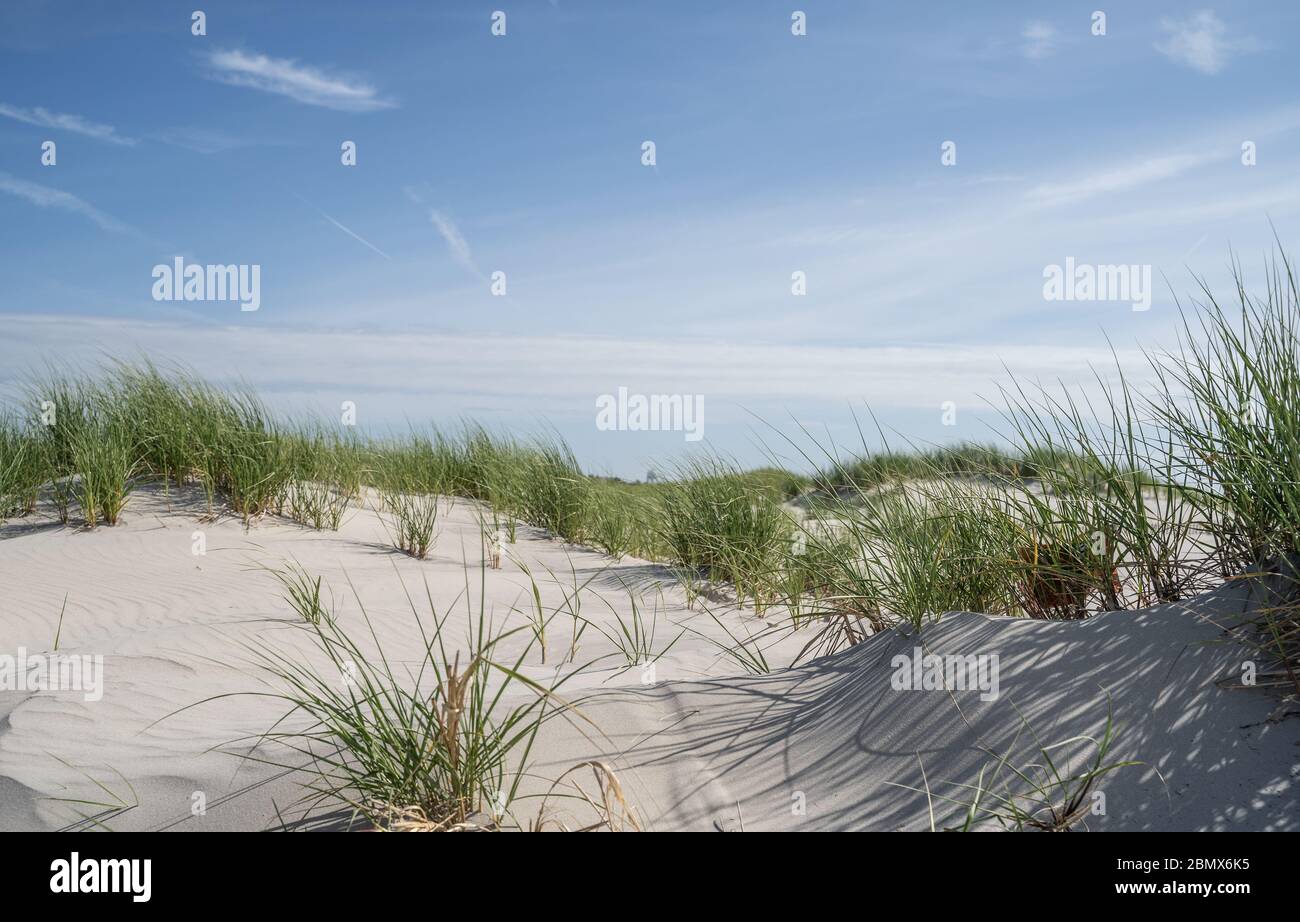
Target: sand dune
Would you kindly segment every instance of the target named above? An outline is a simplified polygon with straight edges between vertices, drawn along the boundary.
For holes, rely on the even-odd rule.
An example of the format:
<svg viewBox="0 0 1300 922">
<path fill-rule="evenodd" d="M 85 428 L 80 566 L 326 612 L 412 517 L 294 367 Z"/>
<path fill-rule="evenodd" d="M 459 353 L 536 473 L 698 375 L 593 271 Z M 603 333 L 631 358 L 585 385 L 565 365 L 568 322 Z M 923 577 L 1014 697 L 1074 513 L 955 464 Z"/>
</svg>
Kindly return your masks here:
<svg viewBox="0 0 1300 922">
<path fill-rule="evenodd" d="M 923 829 L 929 826 L 928 780 L 939 825 L 961 822 L 943 796 L 969 801 L 971 785 L 1004 754 L 1018 768 L 1041 760 L 1033 734 L 1049 745 L 1081 734 L 1103 735 L 1109 706 L 1118 732 L 1110 760 L 1142 760 L 1103 779 L 1106 813 L 1087 818 L 1095 830 L 1280 830 L 1300 828 L 1296 781 L 1300 774 L 1295 723 L 1270 723 L 1278 703 L 1263 691 L 1225 690 L 1215 682 L 1237 674 L 1245 651 L 1217 627 L 1243 599 L 1235 587 L 1187 603 L 1073 622 L 1045 622 L 951 613 L 917 637 L 904 628 L 880 634 L 851 650 L 769 675 L 672 683 L 661 688 L 608 694 L 581 704 L 598 725 L 623 728 L 617 762 L 635 777 L 650 824 L 659 829 Z M 893 656 L 910 654 L 917 643 L 938 654 L 999 654 L 1002 692 L 997 701 L 983 702 L 978 692 L 894 691 L 890 683 Z M 557 767 L 585 751 L 578 742 L 552 761 Z M 1092 750 L 1084 745 L 1073 747 L 1077 766 Z"/>
<path fill-rule="evenodd" d="M 104 656 L 103 699 L 89 702 L 78 692 L 0 692 L 0 829 L 52 829 L 104 825 L 116 829 L 258 829 L 300 824 L 301 775 L 240 757 L 284 759 L 285 753 L 254 742 L 286 711 L 283 702 L 251 693 L 270 691 L 257 659 L 268 651 L 316 662 L 320 655 L 264 568 L 292 558 L 332 587 L 340 623 L 361 626 L 363 602 L 386 654 L 416 663 L 423 649 L 407 591 L 423 603 L 424 585 L 438 610 L 481 603 L 499 624 L 522 623 L 530 589 L 522 564 L 537 578 L 547 608 L 560 607 L 574 580 L 584 584 L 582 615 L 599 626 L 630 610 L 629 591 L 659 613 L 658 645 L 689 629 L 657 664 L 651 686 L 595 631 L 584 632 L 573 661 L 594 664 L 564 689 L 586 720 L 554 720 L 543 728 L 531 791 L 587 758 L 614 764 L 645 827 L 656 829 L 922 829 L 932 803 L 940 826 L 954 820 L 944 795 L 970 799 L 952 783 L 970 784 L 1003 753 L 1018 767 L 1036 758 L 1035 733 L 1044 744 L 1103 731 L 1109 703 L 1118 733 L 1111 759 L 1142 761 L 1104 778 L 1105 813 L 1087 818 L 1092 829 L 1294 829 L 1300 827 L 1296 788 L 1300 762 L 1295 723 L 1271 723 L 1280 701 L 1263 690 L 1224 689 L 1250 651 L 1224 634 L 1245 606 L 1244 590 L 1230 586 L 1186 603 L 1062 624 L 951 613 L 916 636 L 900 627 L 835 656 L 748 677 L 707 638 L 726 639 L 712 619 L 687 607 L 685 595 L 664 570 L 644 561 L 609 559 L 523 529 L 502 570 L 485 570 L 477 507 L 460 500 L 446 508 L 432 558 L 419 562 L 393 552 L 375 512 L 356 509 L 337 534 L 266 521 L 246 530 L 236 519 L 199 523 L 192 494 L 136 493 L 120 526 L 83 532 L 37 517 L 0 526 L 0 576 L 11 589 L 0 603 L 0 652 L 51 650 L 57 632 L 60 652 Z M 891 687 L 892 659 L 919 646 L 934 654 L 998 655 L 1000 695 L 989 702 L 974 691 L 898 691 Z M 526 671 L 542 681 L 571 668 L 568 627 L 561 617 L 547 642 L 548 661 L 530 658 Z M 719 609 L 728 630 L 743 636 L 764 626 L 751 612 Z M 767 657 L 788 664 L 807 638 L 793 635 L 773 644 Z M 198 791 L 206 802 L 201 816 L 191 809 Z M 306 825 L 330 824 L 320 810 Z M 207 553 L 192 553 L 200 531 Z"/>
</svg>

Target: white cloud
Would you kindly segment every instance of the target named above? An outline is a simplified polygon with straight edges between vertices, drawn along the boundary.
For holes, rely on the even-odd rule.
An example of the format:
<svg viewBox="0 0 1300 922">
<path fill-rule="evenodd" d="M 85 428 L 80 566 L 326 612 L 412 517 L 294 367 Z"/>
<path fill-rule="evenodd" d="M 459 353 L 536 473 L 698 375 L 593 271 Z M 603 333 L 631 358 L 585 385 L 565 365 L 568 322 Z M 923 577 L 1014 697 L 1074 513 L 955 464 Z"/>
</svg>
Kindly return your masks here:
<svg viewBox="0 0 1300 922">
<path fill-rule="evenodd" d="M 1201 10 L 1185 20 L 1162 19 L 1161 27 L 1167 35 L 1164 41 L 1156 43 L 1155 48 L 1171 60 L 1208 75 L 1219 73 L 1234 53 L 1258 50 L 1258 43 L 1251 37 L 1229 38 L 1226 25 L 1212 10 Z"/>
<path fill-rule="evenodd" d="M 470 248 L 462 233 L 453 221 L 447 216 L 437 210 L 430 210 L 430 219 L 446 242 L 450 254 L 454 261 L 475 275 L 481 275 L 474 261 Z"/>
<path fill-rule="evenodd" d="M 342 391 L 355 394 L 391 391 L 398 381 L 403 394 L 452 417 L 472 407 L 518 416 L 542 414 L 560 417 L 594 412 L 594 398 L 621 385 L 647 393 L 703 393 L 717 406 L 759 408 L 797 401 L 818 401 L 841 408 L 848 402 L 867 401 L 873 408 L 932 409 L 949 399 L 973 407 L 994 396 L 1008 369 L 1021 378 L 1082 384 L 1092 381 L 1091 368 L 1113 369 L 1116 356 L 1104 346 L 1006 345 L 1002 346 L 911 344 L 866 347 L 730 343 L 725 349 L 710 341 L 576 335 L 477 335 L 417 331 L 379 332 L 273 327 L 252 323 L 197 326 L 193 323 L 0 313 L 7 336 L 0 343 L 0 366 L 14 376 L 0 385 L 16 385 L 33 356 L 56 356 L 73 366 L 89 368 L 103 359 L 103 342 L 114 342 L 120 356 L 148 355 L 161 362 L 178 361 L 215 380 L 245 380 L 269 396 L 323 397 Z M 1151 375 L 1138 351 L 1122 348 L 1116 355 L 1137 382 Z"/>
<path fill-rule="evenodd" d="M 1022 52 L 1025 57 L 1031 59 L 1043 59 L 1055 51 L 1057 31 L 1053 26 L 1045 22 L 1035 21 L 1027 24 L 1022 31 Z"/>
<path fill-rule="evenodd" d="M 341 111 L 365 112 L 396 107 L 396 102 L 379 97 L 377 88 L 355 78 L 329 74 L 291 59 L 279 59 L 256 53 L 247 53 L 237 50 L 217 50 L 207 56 L 210 78 L 229 85 L 250 88 L 287 97 L 302 103 Z"/>
<path fill-rule="evenodd" d="M 106 231 L 129 234 L 134 233 L 133 229 L 73 194 L 39 184 L 19 179 L 7 173 L 0 172 L 0 191 L 22 198 L 42 208 L 52 208 L 85 216 Z"/>
<path fill-rule="evenodd" d="M 1075 168 L 1072 175 L 1064 170 L 1043 178 L 1024 192 L 1023 203 L 1034 208 L 1073 204 L 1106 194 L 1142 189 L 1166 180 L 1171 180 L 1203 168 L 1234 161 L 1240 153 L 1240 138 L 1276 139 L 1300 129 L 1300 108 L 1289 107 L 1265 112 L 1252 113 L 1232 121 L 1218 123 L 1212 131 L 1175 138 L 1162 145 L 1163 149 L 1181 151 L 1177 153 L 1163 153 L 1159 147 L 1106 164 L 1090 172 Z M 1161 206 L 1172 210 L 1196 204 L 1177 192 L 1177 198 Z M 1238 198 L 1244 197 L 1244 190 L 1238 189 L 1232 195 Z M 1266 207 L 1258 212 L 1261 216 L 1268 212 Z M 1219 198 L 1208 199 L 1217 203 Z"/>
<path fill-rule="evenodd" d="M 1040 183 L 1027 191 L 1025 197 L 1030 206 L 1047 207 L 1077 203 L 1100 195 L 1125 191 L 1175 177 L 1225 157 L 1217 154 L 1175 154 L 1145 158 L 1085 175 L 1077 179 Z"/>
<path fill-rule="evenodd" d="M 40 127 L 45 127 L 75 133 L 109 143 L 125 146 L 132 146 L 137 143 L 135 139 L 119 135 L 113 126 L 92 122 L 79 115 L 73 114 L 55 113 L 39 107 L 30 110 L 5 103 L 0 103 L 0 115 L 22 122 Z"/>
</svg>

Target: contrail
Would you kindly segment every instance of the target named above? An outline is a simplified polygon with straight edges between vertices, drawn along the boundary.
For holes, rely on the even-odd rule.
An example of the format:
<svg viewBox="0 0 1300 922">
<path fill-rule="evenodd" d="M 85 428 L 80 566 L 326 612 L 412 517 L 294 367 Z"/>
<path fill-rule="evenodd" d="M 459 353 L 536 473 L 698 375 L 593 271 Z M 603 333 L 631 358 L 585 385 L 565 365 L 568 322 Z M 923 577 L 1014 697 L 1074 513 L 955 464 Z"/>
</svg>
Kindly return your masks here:
<svg viewBox="0 0 1300 922">
<path fill-rule="evenodd" d="M 384 258 L 391 261 L 392 257 L 364 238 L 337 220 L 320 209 L 313 205 L 301 196 L 297 196 L 304 202 L 315 210 L 324 218 L 336 227 Z"/>
</svg>

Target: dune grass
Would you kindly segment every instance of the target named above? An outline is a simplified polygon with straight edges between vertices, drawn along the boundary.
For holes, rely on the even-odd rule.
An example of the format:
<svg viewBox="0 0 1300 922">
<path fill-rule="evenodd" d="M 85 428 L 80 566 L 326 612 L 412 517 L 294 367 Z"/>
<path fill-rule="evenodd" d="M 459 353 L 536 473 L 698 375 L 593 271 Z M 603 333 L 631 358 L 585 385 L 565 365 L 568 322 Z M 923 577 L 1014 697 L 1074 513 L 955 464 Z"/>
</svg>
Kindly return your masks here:
<svg viewBox="0 0 1300 922">
<path fill-rule="evenodd" d="M 307 801 L 343 803 L 378 829 L 417 827 L 432 830 L 496 829 L 505 827 L 538 730 L 556 710 L 555 685 L 543 687 L 519 672 L 532 644 L 510 658 L 501 656 L 502 645 L 519 630 L 496 630 L 484 608 L 481 581 L 477 604 L 466 585 L 463 635 L 468 645 L 464 656 L 449 647 L 451 610 L 437 611 L 426 584 L 423 604 L 406 595 L 427 655 L 415 664 L 392 662 L 384 652 L 362 598 L 352 586 L 365 631 L 357 637 L 331 618 L 305 619 L 329 668 L 319 669 L 291 657 L 263 653 L 263 663 L 285 692 L 278 694 L 290 710 L 264 737 L 307 759 L 312 776 Z M 532 692 L 519 704 L 504 705 L 509 693 L 522 688 Z M 293 721 L 305 721 L 305 728 L 292 727 Z"/>
<path fill-rule="evenodd" d="M 411 463 L 408 457 L 398 454 L 382 459 L 379 468 L 380 494 L 382 506 L 388 517 L 380 519 L 394 547 L 417 559 L 425 559 L 433 545 L 440 508 L 440 497 L 428 469 Z"/>
<path fill-rule="evenodd" d="M 617 560 L 629 554 L 644 557 L 653 556 L 652 540 L 644 527 L 650 520 L 650 511 L 645 508 L 645 499 L 635 493 L 619 490 L 603 484 L 594 484 L 591 491 L 588 524 L 585 531 L 591 543 L 609 556 Z"/>
<path fill-rule="evenodd" d="M 666 642 L 657 642 L 660 610 L 658 599 L 654 601 L 650 617 L 646 619 L 644 599 L 624 583 L 623 587 L 630 604 L 630 610 L 626 616 L 605 599 L 600 597 L 613 619 L 615 626 L 607 630 L 592 622 L 586 622 L 596 628 L 617 652 L 617 656 L 628 669 L 638 666 L 649 666 L 667 654 L 686 632 L 684 627 Z"/>
<path fill-rule="evenodd" d="M 911 447 L 904 451 L 886 449 L 862 454 L 846 459 L 836 459 L 826 466 L 817 478 L 819 483 L 831 489 L 865 490 L 901 480 L 913 480 L 925 477 L 973 477 L 985 475 L 1032 478 L 1038 474 L 1034 456 L 1016 456 L 1007 449 L 996 445 L 965 442 L 954 446 L 936 447 Z"/>
<path fill-rule="evenodd" d="M 40 444 L 26 435 L 20 421 L 11 416 L 0 416 L 0 521 L 29 515 L 35 509 L 39 490 L 48 467 Z"/>
<path fill-rule="evenodd" d="M 519 498 L 519 514 L 523 520 L 572 542 L 580 543 L 584 540 L 591 500 L 591 487 L 571 451 L 559 438 L 540 441 L 530 450 L 522 452 L 518 459 L 516 494 Z"/>
<path fill-rule="evenodd" d="M 184 371 L 163 371 L 148 362 L 114 363 L 95 376 L 51 372 L 31 383 L 16 406 L 0 414 L 0 517 L 23 518 L 46 500 L 61 519 L 92 527 L 118 522 L 133 490 L 142 482 L 201 485 L 212 515 L 234 514 L 246 522 L 281 514 L 316 529 L 334 529 L 369 486 L 378 490 L 395 545 L 416 558 L 428 556 L 436 526 L 438 496 L 464 496 L 482 503 L 494 529 L 513 539 L 521 525 L 615 556 L 633 555 L 662 562 L 686 577 L 688 594 L 723 586 L 762 612 L 778 605 L 798 624 L 821 623 L 826 631 L 808 650 L 825 653 L 898 621 L 920 622 L 954 608 L 1055 620 L 1181 600 L 1243 572 L 1271 573 L 1300 550 L 1300 306 L 1293 267 L 1282 254 L 1268 264 L 1261 290 L 1251 288 L 1238 265 L 1233 303 L 1220 302 L 1202 281 L 1200 297 L 1185 308 L 1181 347 L 1149 355 L 1156 386 L 1136 390 L 1118 367 L 1085 390 L 1010 384 L 1002 391 L 1002 424 L 987 443 L 892 448 L 880 432 L 882 448 L 849 456 L 827 449 L 811 478 L 774 468 L 746 471 L 722 458 L 696 454 L 663 482 L 635 485 L 584 474 L 568 446 L 554 434 L 523 441 L 467 422 L 454 430 L 425 429 L 386 439 L 360 437 L 323 424 L 278 417 L 249 390 L 217 388 Z M 1269 629 L 1289 645 L 1294 633 L 1274 621 Z M 1278 654 L 1294 665 L 1293 645 Z"/>
<path fill-rule="evenodd" d="M 582 722 L 599 733 L 574 705 L 558 697 L 560 687 L 591 662 L 539 683 L 522 672 L 537 640 L 528 638 L 528 627 L 498 628 L 486 603 L 486 568 L 479 567 L 477 593 L 471 585 L 473 568 L 465 569 L 466 585 L 455 604 L 439 612 L 426 580 L 419 602 L 402 583 L 425 656 L 415 661 L 389 659 L 357 587 L 348 582 L 360 613 L 347 628 L 320 605 L 321 582 L 292 562 L 267 570 L 285 587 L 284 599 L 302 618 L 319 654 L 309 663 L 299 656 L 259 648 L 253 651 L 273 683 L 269 695 L 289 708 L 248 752 L 238 740 L 244 758 L 309 775 L 299 806 L 306 816 L 322 805 L 349 809 L 352 822 L 380 831 L 500 831 L 512 829 L 582 831 L 640 831 L 641 825 L 614 770 L 604 762 L 580 762 L 547 782 L 533 767 L 532 750 L 540 730 L 555 717 Z M 595 787 L 577 781 L 577 773 L 591 769 Z M 521 783 L 533 780 L 533 792 L 521 792 Z M 530 812 L 521 808 L 528 800 L 537 804 Z M 463 621 L 455 612 L 463 600 Z M 524 643 L 511 643 L 517 633 Z"/>
<path fill-rule="evenodd" d="M 319 625 L 322 620 L 331 620 L 333 616 L 332 604 L 325 603 L 322 592 L 322 577 L 318 575 L 313 577 L 296 561 L 286 561 L 282 568 L 265 568 L 280 584 L 283 597 L 307 624 Z"/>
<path fill-rule="evenodd" d="M 288 517 L 316 530 L 338 530 L 351 503 L 359 498 L 367 471 L 364 445 L 360 441 L 329 430 L 317 422 L 312 428 L 301 431 L 291 443 L 292 460 L 289 466 L 292 473 L 285 485 L 286 498 L 281 508 Z"/>
<path fill-rule="evenodd" d="M 316 529 L 338 529 L 348 509 L 374 489 L 395 548 L 423 560 L 434 545 L 440 501 L 463 496 L 478 503 L 485 533 L 513 536 L 521 525 L 619 557 L 630 554 L 662 562 L 680 576 L 689 600 L 720 585 L 761 613 L 781 612 L 757 632 L 741 638 L 705 607 L 728 639 L 713 644 L 743 672 L 771 670 L 762 641 L 777 631 L 814 626 L 800 656 L 832 653 L 900 622 L 918 626 L 953 609 L 1057 621 L 1184 600 L 1229 578 L 1250 580 L 1256 597 L 1254 642 L 1271 658 L 1259 671 L 1264 685 L 1300 689 L 1300 302 L 1291 263 L 1278 256 L 1256 294 L 1239 270 L 1234 304 L 1221 304 L 1207 286 L 1184 313 L 1183 342 L 1176 351 L 1148 354 L 1157 386 L 1135 389 L 1118 368 L 1084 391 L 1012 383 L 1003 390 L 999 443 L 869 451 L 848 458 L 826 449 L 811 479 L 773 468 L 745 471 L 723 458 L 702 455 L 680 464 L 665 482 L 637 485 L 588 476 L 560 437 L 519 440 L 471 424 L 380 439 L 277 416 L 251 391 L 219 389 L 185 372 L 117 362 L 95 375 L 51 373 L 33 382 L 16 406 L 0 415 L 0 519 L 29 517 L 46 501 L 61 520 L 94 528 L 120 522 L 134 489 L 144 482 L 201 487 L 211 515 L 232 514 L 246 523 L 281 515 Z M 367 637 L 346 633 L 321 599 L 321 580 L 288 566 L 276 576 L 334 672 L 286 660 L 268 660 L 293 710 L 310 718 L 311 728 L 267 734 L 313 762 L 319 796 L 343 801 L 379 828 L 502 828 L 540 726 L 556 711 L 555 686 L 542 687 L 519 671 L 532 650 L 546 664 L 548 629 L 562 616 L 571 664 L 586 627 L 577 568 L 560 608 L 546 608 L 534 580 L 531 615 L 519 629 L 499 631 L 466 601 L 467 653 L 457 657 L 443 640 L 449 614 L 410 604 L 428 655 L 410 672 L 387 661 L 363 606 Z M 1065 748 L 1090 746 L 1094 757 L 1077 771 L 1055 764 L 1054 747 L 1040 746 L 1041 764 L 1013 769 L 1005 759 L 962 800 L 968 825 L 991 819 L 1013 828 L 1062 829 L 1077 824 L 1096 780 L 1112 770 L 1110 722 L 1103 737 L 1066 740 Z M 603 638 L 624 667 L 654 663 L 682 636 L 658 638 L 658 611 L 635 606 Z M 597 768 L 598 798 L 608 806 L 622 798 Z M 505 658 L 503 642 L 521 631 L 524 651 Z"/>
<path fill-rule="evenodd" d="M 719 459 L 707 458 L 683 463 L 675 478 L 665 485 L 659 497 L 659 521 L 663 540 L 675 564 L 696 570 L 708 579 L 731 582 L 740 598 L 748 598 L 760 609 L 771 603 L 776 594 L 775 581 L 791 544 L 793 529 L 791 518 L 772 491 L 750 481 L 734 465 Z"/>
<path fill-rule="evenodd" d="M 92 528 L 101 522 L 109 526 L 116 525 L 128 499 L 133 478 L 139 465 L 138 448 L 128 425 L 114 414 L 107 414 L 79 428 L 72 442 L 72 471 L 76 479 L 75 496 L 87 526 Z"/>
<path fill-rule="evenodd" d="M 1154 414 L 1186 451 L 1179 470 L 1188 486 L 1208 498 L 1222 515 L 1217 521 L 1220 549 L 1230 568 L 1256 565 L 1274 553 L 1300 551 L 1300 322 L 1295 271 L 1283 253 L 1266 266 L 1264 294 L 1251 294 L 1239 264 L 1235 268 L 1238 282 L 1234 310 L 1223 306 L 1204 282 L 1200 283 L 1204 300 L 1196 302 L 1194 312 L 1185 312 L 1182 348 L 1152 358 L 1162 385 L 1152 401 Z"/>
</svg>

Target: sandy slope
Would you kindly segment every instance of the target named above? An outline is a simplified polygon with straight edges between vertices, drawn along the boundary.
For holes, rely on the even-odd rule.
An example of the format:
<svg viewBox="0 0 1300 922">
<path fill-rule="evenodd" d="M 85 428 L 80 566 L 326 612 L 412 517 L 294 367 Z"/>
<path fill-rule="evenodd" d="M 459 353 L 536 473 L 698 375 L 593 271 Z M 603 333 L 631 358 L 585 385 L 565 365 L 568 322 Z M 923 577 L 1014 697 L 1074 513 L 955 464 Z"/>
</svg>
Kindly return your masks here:
<svg viewBox="0 0 1300 922">
<path fill-rule="evenodd" d="M 1046 745 L 1104 731 L 1109 698 L 1118 735 L 1110 760 L 1145 762 L 1109 775 L 1102 784 L 1106 813 L 1088 817 L 1089 829 L 1300 830 L 1300 720 L 1268 721 L 1278 710 L 1277 700 L 1260 691 L 1224 690 L 1215 681 L 1238 674 L 1245 650 L 1204 619 L 1222 620 L 1241 594 L 1225 589 L 1189 604 L 1106 614 L 1084 622 L 1046 623 L 955 612 L 921 633 L 925 650 L 938 654 L 998 653 L 1002 696 L 985 703 L 977 692 L 894 691 L 890 658 L 911 652 L 918 639 L 902 630 L 879 635 L 849 651 L 772 675 L 674 683 L 656 689 L 621 692 L 581 704 L 596 724 L 623 728 L 614 761 L 636 780 L 640 802 L 655 828 L 792 829 L 923 829 L 929 826 L 926 779 L 934 796 L 938 826 L 959 824 L 944 796 L 969 801 L 969 791 L 952 783 L 971 785 L 1004 754 L 1018 767 L 1041 761 L 1032 733 Z M 589 746 L 584 741 L 557 747 L 552 766 L 569 763 Z M 1094 750 L 1082 746 L 1071 751 L 1089 757 Z"/>
<path fill-rule="evenodd" d="M 444 509 L 435 551 L 422 562 L 393 551 L 379 517 L 369 509 L 353 510 L 338 533 L 311 531 L 289 523 L 265 521 L 246 531 L 236 519 L 199 522 L 199 497 L 134 494 L 122 525 L 90 531 L 62 527 L 45 516 L 0 525 L 0 654 L 50 651 L 58 631 L 60 654 L 102 654 L 106 687 L 101 701 L 86 701 L 80 692 L 37 693 L 0 691 L 0 828 L 61 828 L 104 812 L 113 829 L 173 827 L 261 828 L 292 817 L 300 783 L 238 757 L 287 710 L 284 703 L 252 694 L 268 691 L 259 656 L 286 656 L 327 669 L 297 615 L 281 600 L 279 584 L 262 568 L 293 559 L 332 587 L 339 620 L 353 636 L 365 635 L 364 604 L 385 653 L 398 669 L 418 663 L 424 647 L 412 603 L 429 628 L 429 598 L 439 612 L 451 611 L 448 634 L 453 647 L 467 629 L 468 613 L 484 609 L 501 629 L 525 624 L 532 601 L 526 566 L 540 585 L 545 610 L 565 609 L 551 621 L 546 664 L 534 653 L 524 671 L 545 683 L 577 664 L 594 664 L 564 687 L 567 693 L 642 683 L 641 669 L 629 670 L 614 644 L 590 627 L 581 635 L 574 663 L 568 663 L 573 622 L 563 602 L 581 584 L 582 617 L 614 634 L 617 616 L 629 618 L 633 593 L 648 620 L 658 611 L 654 650 L 667 646 L 686 624 L 705 636 L 726 637 L 710 618 L 686 607 L 685 595 L 661 568 L 635 559 L 616 564 L 602 555 L 568 546 L 522 527 L 502 570 L 486 570 L 477 507 L 461 500 Z M 687 632 L 655 666 L 655 681 L 719 675 L 735 668 L 705 638 Z M 754 615 L 719 610 L 738 637 L 765 627 Z M 531 636 L 522 631 L 497 650 L 501 661 L 511 660 Z M 772 653 L 780 663 L 790 661 L 802 641 L 786 640 Z M 198 790 L 207 798 L 207 815 L 191 816 L 191 797 Z M 112 811 L 85 803 L 112 804 L 117 798 L 132 808 Z M 206 540 L 206 554 L 192 553 L 197 531 Z M 277 761 L 285 755 L 263 748 L 258 754 Z"/>
<path fill-rule="evenodd" d="M 575 659 L 597 664 L 567 689 L 591 723 L 554 721 L 544 729 L 536 775 L 549 780 L 583 759 L 601 756 L 615 764 L 646 825 L 655 829 L 924 828 L 928 823 L 921 766 L 936 796 L 961 793 L 945 782 L 972 783 L 996 751 L 1020 766 L 1035 759 L 1025 723 L 1047 743 L 1102 729 L 1109 696 L 1119 734 L 1113 758 L 1144 761 L 1106 778 L 1106 813 L 1089 819 L 1091 829 L 1291 829 L 1299 827 L 1300 720 L 1269 721 L 1279 702 L 1262 691 L 1222 690 L 1215 681 L 1236 675 L 1246 652 L 1221 632 L 1242 602 L 1239 590 L 1227 588 L 1191 603 L 1062 624 L 955 614 L 924 630 L 921 641 L 929 652 L 999 655 L 1001 697 L 985 703 L 976 691 L 894 691 L 890 659 L 919 643 L 904 631 L 885 633 L 845 653 L 765 676 L 744 676 L 704 638 L 688 632 L 656 666 L 655 685 L 644 686 L 640 669 L 625 672 L 610 643 L 588 628 Z M 357 511 L 337 534 L 313 532 L 287 524 L 198 523 L 189 495 L 174 503 L 144 492 L 134 497 L 123 526 L 84 533 L 33 519 L 0 526 L 0 653 L 50 650 L 67 595 L 59 652 L 103 654 L 107 681 L 103 700 L 88 703 L 76 692 L 0 692 L 0 829 L 63 828 L 94 814 L 114 829 L 264 828 L 295 821 L 301 779 L 238 757 L 286 710 L 281 702 L 244 693 L 266 691 L 256 657 L 266 652 L 317 662 L 317 654 L 263 566 L 292 557 L 333 586 L 340 620 L 361 628 L 360 597 L 390 658 L 415 662 L 421 639 L 405 591 L 425 610 L 425 582 L 436 607 L 464 609 L 466 594 L 478 608 L 481 542 L 475 507 L 460 501 L 445 514 L 433 558 L 418 562 L 392 552 L 374 512 Z M 636 560 L 619 563 L 522 530 L 510 552 L 537 576 L 547 609 L 559 608 L 575 577 L 584 584 L 582 615 L 608 630 L 630 610 L 629 589 L 660 615 L 658 647 L 687 626 L 708 636 L 723 637 L 710 618 L 686 608 L 683 594 L 659 568 Z M 499 624 L 523 623 L 529 583 L 517 561 L 485 574 L 484 604 Z M 568 653 L 570 618 L 553 620 L 546 665 L 532 658 L 529 674 L 548 679 Z M 738 634 L 762 628 L 752 613 L 728 611 L 722 618 Z M 773 663 L 788 663 L 804 640 L 790 637 L 768 652 Z M 129 807 L 115 810 L 63 800 L 108 802 L 117 797 Z M 191 553 L 195 530 L 205 532 L 207 554 Z M 206 796 L 206 816 L 190 812 L 195 791 Z"/>
</svg>

